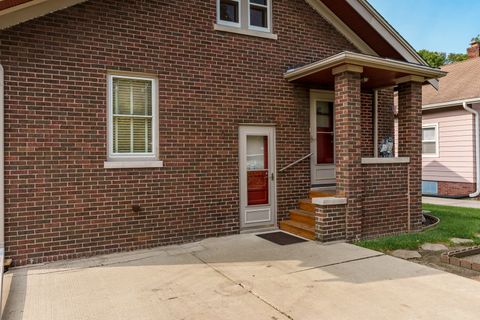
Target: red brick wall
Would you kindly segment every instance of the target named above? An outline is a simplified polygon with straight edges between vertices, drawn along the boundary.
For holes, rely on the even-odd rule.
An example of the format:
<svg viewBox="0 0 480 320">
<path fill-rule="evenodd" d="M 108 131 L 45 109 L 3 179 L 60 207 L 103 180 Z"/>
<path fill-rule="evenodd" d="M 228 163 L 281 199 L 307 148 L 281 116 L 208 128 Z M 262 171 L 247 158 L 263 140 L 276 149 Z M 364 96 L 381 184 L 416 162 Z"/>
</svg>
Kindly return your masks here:
<svg viewBox="0 0 480 320">
<path fill-rule="evenodd" d="M 386 88 L 378 91 L 378 139 L 377 148 L 384 138 L 388 136 L 394 137 L 394 117 L 393 106 L 394 102 L 393 97 L 393 88 Z"/>
<path fill-rule="evenodd" d="M 202 238 L 237 233 L 239 229 L 238 196 L 238 126 L 242 123 L 275 123 L 277 132 L 277 164 L 279 168 L 309 153 L 309 105 L 307 88 L 287 83 L 282 76 L 287 68 L 322 59 L 344 50 L 358 51 L 303 0 L 275 0 L 273 8 L 273 30 L 280 37 L 277 41 L 212 31 L 215 20 L 215 0 L 183 2 L 177 1 L 92 0 L 0 32 L 0 61 L 5 66 L 6 84 L 5 118 L 6 158 L 6 255 L 13 258 L 17 265 L 198 240 Z M 106 157 L 106 70 L 121 70 L 154 74 L 159 78 L 160 156 L 166 167 L 155 169 L 106 170 L 102 167 Z M 307 193 L 310 178 L 308 160 L 278 176 L 278 211 L 280 220 Z M 138 203 L 143 210 L 135 214 L 130 207 Z"/>
<path fill-rule="evenodd" d="M 476 190 L 476 184 L 474 183 L 464 183 L 454 182 L 438 181 L 438 193 L 439 195 L 450 196 L 464 196 L 468 195 Z"/>
<path fill-rule="evenodd" d="M 360 73 L 348 72 L 344 72 L 335 75 L 335 114 L 336 132 L 335 136 L 336 168 L 336 193 L 338 197 L 344 197 L 348 199 L 345 211 L 346 223 L 346 240 L 354 240 L 361 237 L 361 210 L 362 202 L 361 167 L 362 147 L 361 131 L 362 127 L 361 116 L 361 77 Z"/>
<path fill-rule="evenodd" d="M 326 206 L 317 206 L 315 214 L 315 229 L 316 237 L 319 241 L 323 242 L 327 242 L 341 240 L 346 240 L 346 205 L 328 205 Z"/>
<path fill-rule="evenodd" d="M 361 96 L 361 149 L 361 153 L 362 157 L 373 157 L 374 155 L 373 142 L 374 138 L 373 131 L 373 93 L 369 92 L 362 91 Z"/>
<path fill-rule="evenodd" d="M 364 197 L 362 211 L 362 238 L 370 238 L 382 235 L 393 234 L 408 231 L 408 199 L 407 195 L 408 189 L 408 164 L 364 164 L 362 167 L 363 175 Z"/>
<path fill-rule="evenodd" d="M 421 229 L 422 212 L 421 205 L 422 153 L 421 137 L 422 133 L 422 84 L 418 82 L 408 82 L 399 84 L 398 89 L 398 152 L 400 157 L 408 156 L 410 158 L 409 173 L 410 219 L 410 226 L 412 231 Z"/>
<path fill-rule="evenodd" d="M 373 114 L 374 98 L 373 92 L 369 91 L 362 91 L 361 96 L 361 114 L 362 130 L 361 134 L 362 144 L 361 148 L 362 152 L 362 157 L 374 157 L 374 146 L 373 142 L 374 138 L 374 116 Z M 392 107 L 393 105 L 393 88 L 383 89 L 378 91 L 378 107 L 377 111 L 378 119 L 378 142 L 375 147 L 378 147 L 384 138 L 388 136 L 394 136 L 394 115 Z"/>
</svg>

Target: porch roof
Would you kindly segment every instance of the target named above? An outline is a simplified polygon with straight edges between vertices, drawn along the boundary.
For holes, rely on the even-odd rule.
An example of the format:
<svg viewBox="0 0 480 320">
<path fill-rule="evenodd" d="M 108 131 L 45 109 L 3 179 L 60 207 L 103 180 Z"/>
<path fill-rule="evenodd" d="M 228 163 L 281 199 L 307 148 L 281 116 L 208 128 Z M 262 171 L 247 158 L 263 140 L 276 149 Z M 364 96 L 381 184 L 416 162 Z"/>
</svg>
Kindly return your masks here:
<svg viewBox="0 0 480 320">
<path fill-rule="evenodd" d="M 334 82 L 334 74 L 338 67 L 342 67 L 362 73 L 363 80 L 362 87 L 372 89 L 393 86 L 408 79 L 420 82 L 425 82 L 431 79 L 436 79 L 445 76 L 447 72 L 434 68 L 418 64 L 356 53 L 346 51 L 304 66 L 288 70 L 284 75 L 285 79 L 291 82 L 312 84 L 324 86 L 332 86 Z"/>
</svg>

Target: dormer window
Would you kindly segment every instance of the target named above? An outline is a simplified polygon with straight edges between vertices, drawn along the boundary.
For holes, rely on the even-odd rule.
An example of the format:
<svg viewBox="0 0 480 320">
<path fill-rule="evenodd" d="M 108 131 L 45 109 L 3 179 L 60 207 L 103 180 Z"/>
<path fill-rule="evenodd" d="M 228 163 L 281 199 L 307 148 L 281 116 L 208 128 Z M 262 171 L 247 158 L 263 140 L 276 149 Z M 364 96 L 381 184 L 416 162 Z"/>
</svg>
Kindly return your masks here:
<svg viewBox="0 0 480 320">
<path fill-rule="evenodd" d="M 215 26 L 215 30 L 232 32 L 248 35 L 263 37 L 272 39 L 276 39 L 278 37 L 271 33 L 272 29 L 272 0 L 217 0 L 217 23 Z"/>
</svg>

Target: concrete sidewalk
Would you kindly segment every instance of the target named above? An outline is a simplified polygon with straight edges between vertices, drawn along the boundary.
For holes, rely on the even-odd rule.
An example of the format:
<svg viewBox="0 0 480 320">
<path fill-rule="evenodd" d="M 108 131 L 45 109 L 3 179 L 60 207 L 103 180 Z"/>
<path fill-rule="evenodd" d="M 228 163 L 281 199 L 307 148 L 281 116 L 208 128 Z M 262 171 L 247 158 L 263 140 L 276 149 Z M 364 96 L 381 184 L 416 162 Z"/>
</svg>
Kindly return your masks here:
<svg viewBox="0 0 480 320">
<path fill-rule="evenodd" d="M 480 283 L 472 280 L 347 244 L 322 245 L 312 241 L 286 246 L 279 246 L 249 233 L 235 236 L 206 240 L 195 244 L 140 251 L 11 270 L 7 273 L 4 300 L 4 320 L 94 320 L 111 320 L 188 319 L 192 320 L 215 319 L 223 320 L 326 319 L 478 319 L 480 312 Z"/>
<path fill-rule="evenodd" d="M 480 201 L 475 200 L 463 199 L 451 199 L 447 198 L 427 197 L 422 197 L 422 203 L 433 204 L 437 205 L 450 206 L 459 207 L 472 208 L 476 208 L 480 209 Z"/>
</svg>

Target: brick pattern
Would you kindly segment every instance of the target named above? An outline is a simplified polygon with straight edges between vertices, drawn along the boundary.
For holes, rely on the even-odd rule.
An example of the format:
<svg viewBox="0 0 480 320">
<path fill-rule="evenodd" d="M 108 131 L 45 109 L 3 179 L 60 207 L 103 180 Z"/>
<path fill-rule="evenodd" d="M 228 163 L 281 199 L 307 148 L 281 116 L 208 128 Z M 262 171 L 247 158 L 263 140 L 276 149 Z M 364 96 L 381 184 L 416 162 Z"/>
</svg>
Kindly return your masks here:
<svg viewBox="0 0 480 320">
<path fill-rule="evenodd" d="M 373 142 L 374 138 L 373 131 L 373 94 L 370 92 L 361 91 L 361 153 L 362 157 L 374 157 L 374 146 Z"/>
<path fill-rule="evenodd" d="M 359 73 L 348 72 L 344 72 L 339 74 L 335 75 L 335 112 L 336 134 L 335 138 L 336 146 L 336 174 L 337 184 L 336 188 L 337 196 L 342 197 L 346 197 L 348 201 L 346 208 L 346 239 L 351 240 L 358 239 L 361 235 L 361 209 L 362 205 L 361 168 L 361 157 L 362 153 L 361 144 L 361 95 L 360 90 L 361 78 Z"/>
<path fill-rule="evenodd" d="M 362 212 L 362 238 L 370 238 L 385 235 L 397 234 L 408 230 L 408 199 L 407 195 L 408 191 L 408 164 L 364 164 L 362 168 L 364 180 L 363 181 L 364 194 Z"/>
<path fill-rule="evenodd" d="M 334 241 L 339 240 L 344 240 L 346 237 L 346 205 L 330 205 L 326 206 L 317 206 L 315 214 L 315 229 L 316 237 L 319 241 L 324 242 Z"/>
<path fill-rule="evenodd" d="M 476 190 L 476 184 L 474 183 L 449 182 L 446 181 L 439 181 L 437 182 L 438 188 L 438 193 L 439 195 L 450 196 L 464 196 L 468 195 Z"/>
<path fill-rule="evenodd" d="M 394 139 L 394 113 L 393 109 L 394 99 L 394 95 L 393 88 L 386 88 L 378 91 L 378 137 L 377 148 L 384 138 L 390 136 Z M 396 143 L 394 140 L 394 144 Z"/>
<path fill-rule="evenodd" d="M 385 137 L 390 136 L 394 137 L 394 124 L 393 101 L 393 88 L 388 88 L 386 89 L 382 89 L 378 91 L 378 107 L 377 111 L 378 119 L 378 141 L 375 146 L 373 142 L 374 138 L 373 132 L 374 124 L 374 117 L 373 113 L 374 107 L 374 94 L 370 91 L 361 91 L 361 138 L 362 144 L 361 149 L 362 157 L 374 157 L 374 147 L 378 148 L 379 145 Z"/>
<path fill-rule="evenodd" d="M 282 76 L 287 68 L 316 61 L 345 50 L 359 51 L 323 19 L 304 0 L 275 0 L 273 8 L 273 30 L 279 37 L 278 41 L 213 31 L 217 1 L 194 0 L 187 5 L 181 1 L 92 0 L 0 32 L 0 60 L 5 67 L 6 83 L 5 120 L 5 172 L 6 254 L 18 265 L 180 243 L 239 232 L 238 193 L 238 126 L 243 123 L 276 123 L 277 167 L 282 167 L 309 153 L 309 100 L 307 87 L 287 83 Z M 159 78 L 159 150 L 166 167 L 157 169 L 105 170 L 103 166 L 106 156 L 106 70 L 117 70 L 148 73 Z M 278 219 L 285 218 L 288 210 L 307 193 L 310 181 L 308 160 L 278 175 Z M 140 213 L 132 212 L 132 205 L 141 205 Z"/>
<path fill-rule="evenodd" d="M 398 90 L 398 148 L 399 156 L 406 156 L 410 157 L 410 163 L 407 176 L 408 176 L 410 187 L 410 191 L 409 195 L 410 199 L 410 229 L 413 231 L 421 230 L 422 223 L 421 222 L 422 215 L 421 210 L 421 182 L 422 164 L 421 145 L 422 123 L 421 119 L 422 115 L 421 107 L 422 99 L 422 87 L 421 83 L 415 82 L 399 83 Z"/>
</svg>

